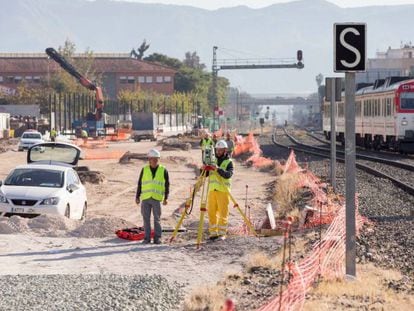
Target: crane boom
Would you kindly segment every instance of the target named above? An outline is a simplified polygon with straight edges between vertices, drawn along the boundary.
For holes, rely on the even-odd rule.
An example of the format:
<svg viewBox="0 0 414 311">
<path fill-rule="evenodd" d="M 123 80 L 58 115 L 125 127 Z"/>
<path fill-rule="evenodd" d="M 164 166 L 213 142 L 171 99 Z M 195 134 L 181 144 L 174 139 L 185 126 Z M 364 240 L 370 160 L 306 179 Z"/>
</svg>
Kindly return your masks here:
<svg viewBox="0 0 414 311">
<path fill-rule="evenodd" d="M 56 62 L 67 72 L 77 79 L 81 85 L 90 90 L 95 92 L 95 101 L 96 99 L 95 108 L 95 119 L 98 121 L 102 119 L 103 108 L 104 104 L 102 89 L 96 85 L 88 79 L 84 77 L 77 71 L 73 65 L 72 65 L 61 55 L 53 48 L 50 47 L 45 50 L 46 54 Z"/>
</svg>

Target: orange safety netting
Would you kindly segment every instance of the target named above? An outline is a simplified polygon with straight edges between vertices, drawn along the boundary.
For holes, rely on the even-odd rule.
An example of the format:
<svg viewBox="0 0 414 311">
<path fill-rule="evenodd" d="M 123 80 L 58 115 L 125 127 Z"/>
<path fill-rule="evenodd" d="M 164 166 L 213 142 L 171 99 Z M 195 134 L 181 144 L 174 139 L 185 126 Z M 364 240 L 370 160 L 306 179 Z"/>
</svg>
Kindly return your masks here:
<svg viewBox="0 0 414 311">
<path fill-rule="evenodd" d="M 313 216 L 307 221 L 309 226 L 320 225 L 324 223 L 331 223 L 324 235 L 313 247 L 311 252 L 300 262 L 295 262 L 291 261 L 286 264 L 286 270 L 290 271 L 289 282 L 286 288 L 281 294 L 276 296 L 265 305 L 258 309 L 258 311 L 291 310 L 301 310 L 304 304 L 306 294 L 313 284 L 318 276 L 328 279 L 340 278 L 345 276 L 345 236 L 346 232 L 345 221 L 345 205 L 343 200 L 334 200 L 328 197 L 324 190 L 325 186 L 319 179 L 310 172 L 302 170 L 296 162 L 293 151 L 284 167 L 284 172 L 301 172 L 302 174 L 298 187 L 307 187 L 313 192 L 314 197 L 311 202 L 315 203 Z M 357 234 L 366 220 L 358 213 L 358 209 L 355 209 Z M 358 207 L 358 203 L 356 199 L 356 207 Z"/>
<path fill-rule="evenodd" d="M 105 148 L 107 147 L 107 143 L 105 140 L 89 139 L 84 139 L 78 138 L 74 140 L 73 139 L 72 143 L 77 146 L 84 148 L 92 149 L 99 148 Z"/>
<path fill-rule="evenodd" d="M 86 160 L 90 160 L 117 159 L 119 160 L 125 152 L 117 150 L 103 150 L 95 149 L 97 150 L 91 149 L 87 149 L 89 150 L 84 150 L 84 154 L 83 158 Z"/>
<path fill-rule="evenodd" d="M 264 157 L 262 157 L 262 151 L 259 144 L 254 137 L 253 133 L 249 133 L 249 135 L 245 138 L 240 136 L 236 136 L 236 141 L 233 154 L 234 156 L 238 156 L 242 154 L 249 153 L 253 154 L 246 160 L 247 163 L 251 163 L 255 167 L 264 167 L 271 166 L 275 165 L 275 161 Z"/>
<path fill-rule="evenodd" d="M 298 164 L 293 150 L 284 166 L 274 160 L 274 164 L 280 168 L 283 173 L 298 173 L 300 176 L 296 188 L 308 188 L 313 194 L 312 199 L 308 202 L 312 209 L 306 218 L 302 228 L 319 226 L 323 224 L 331 224 L 323 236 L 313 247 L 311 252 L 300 262 L 288 262 L 285 269 L 289 271 L 289 282 L 285 290 L 259 309 L 258 311 L 291 310 L 301 310 L 304 305 L 306 294 L 319 275 L 327 279 L 340 278 L 345 276 L 345 236 L 346 232 L 345 221 L 345 206 L 343 198 L 336 195 L 328 195 L 326 191 L 327 185 L 323 182 L 310 171 L 302 168 Z M 248 160 L 256 167 L 267 165 L 273 161 L 261 156 L 262 150 L 251 132 L 245 139 L 237 135 L 234 153 L 235 157 L 245 153 L 253 153 Z M 356 223 L 357 235 L 365 220 L 358 212 L 358 203 L 356 198 Z M 247 226 L 244 224 L 230 229 L 234 234 L 248 234 Z"/>
</svg>

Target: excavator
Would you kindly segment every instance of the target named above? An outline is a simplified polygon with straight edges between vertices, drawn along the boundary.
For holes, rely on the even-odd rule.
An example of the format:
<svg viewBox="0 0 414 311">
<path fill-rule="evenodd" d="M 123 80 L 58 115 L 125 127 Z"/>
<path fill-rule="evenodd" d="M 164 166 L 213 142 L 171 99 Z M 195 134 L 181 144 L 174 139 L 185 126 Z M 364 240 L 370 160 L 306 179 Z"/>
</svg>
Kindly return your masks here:
<svg viewBox="0 0 414 311">
<path fill-rule="evenodd" d="M 94 116 L 94 122 L 90 122 L 91 120 L 87 117 L 88 122 L 74 121 L 77 137 L 82 129 L 87 130 L 89 136 L 98 136 L 99 128 L 103 129 L 103 111 L 104 103 L 102 89 L 98 86 L 88 79 L 84 77 L 60 54 L 53 48 L 49 47 L 45 51 L 48 56 L 56 62 L 67 72 L 78 80 L 81 85 L 90 90 L 95 92 L 95 112 L 91 114 Z"/>
</svg>

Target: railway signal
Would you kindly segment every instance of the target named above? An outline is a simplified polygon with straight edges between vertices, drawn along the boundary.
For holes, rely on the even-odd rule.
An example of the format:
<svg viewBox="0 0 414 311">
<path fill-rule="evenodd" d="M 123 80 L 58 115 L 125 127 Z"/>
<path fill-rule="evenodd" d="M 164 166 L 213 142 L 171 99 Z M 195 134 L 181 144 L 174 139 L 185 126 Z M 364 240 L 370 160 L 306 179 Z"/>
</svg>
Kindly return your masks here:
<svg viewBox="0 0 414 311">
<path fill-rule="evenodd" d="M 356 230 L 355 207 L 355 185 L 356 165 L 355 142 L 355 72 L 365 71 L 366 63 L 366 24 L 362 23 L 334 23 L 334 72 L 345 72 L 345 181 L 346 203 L 346 252 L 345 256 L 346 272 L 347 276 L 356 277 Z"/>
</svg>

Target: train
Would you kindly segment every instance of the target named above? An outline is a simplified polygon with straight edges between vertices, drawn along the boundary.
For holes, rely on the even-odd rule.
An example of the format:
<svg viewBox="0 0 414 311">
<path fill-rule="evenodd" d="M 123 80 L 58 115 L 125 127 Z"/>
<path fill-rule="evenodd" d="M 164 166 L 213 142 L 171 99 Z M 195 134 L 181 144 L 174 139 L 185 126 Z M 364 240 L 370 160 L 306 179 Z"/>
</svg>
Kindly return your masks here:
<svg viewBox="0 0 414 311">
<path fill-rule="evenodd" d="M 414 77 L 387 77 L 389 78 L 376 80 L 374 84 L 356 87 L 355 102 L 355 124 L 356 144 L 365 148 L 377 150 L 386 149 L 402 153 L 414 153 Z M 342 98 L 340 102 L 336 102 L 336 141 L 345 144 L 345 109 L 344 94 L 342 94 Z M 323 105 L 323 130 L 326 138 L 330 140 L 331 136 L 330 113 L 330 102 L 325 99 Z"/>
</svg>

